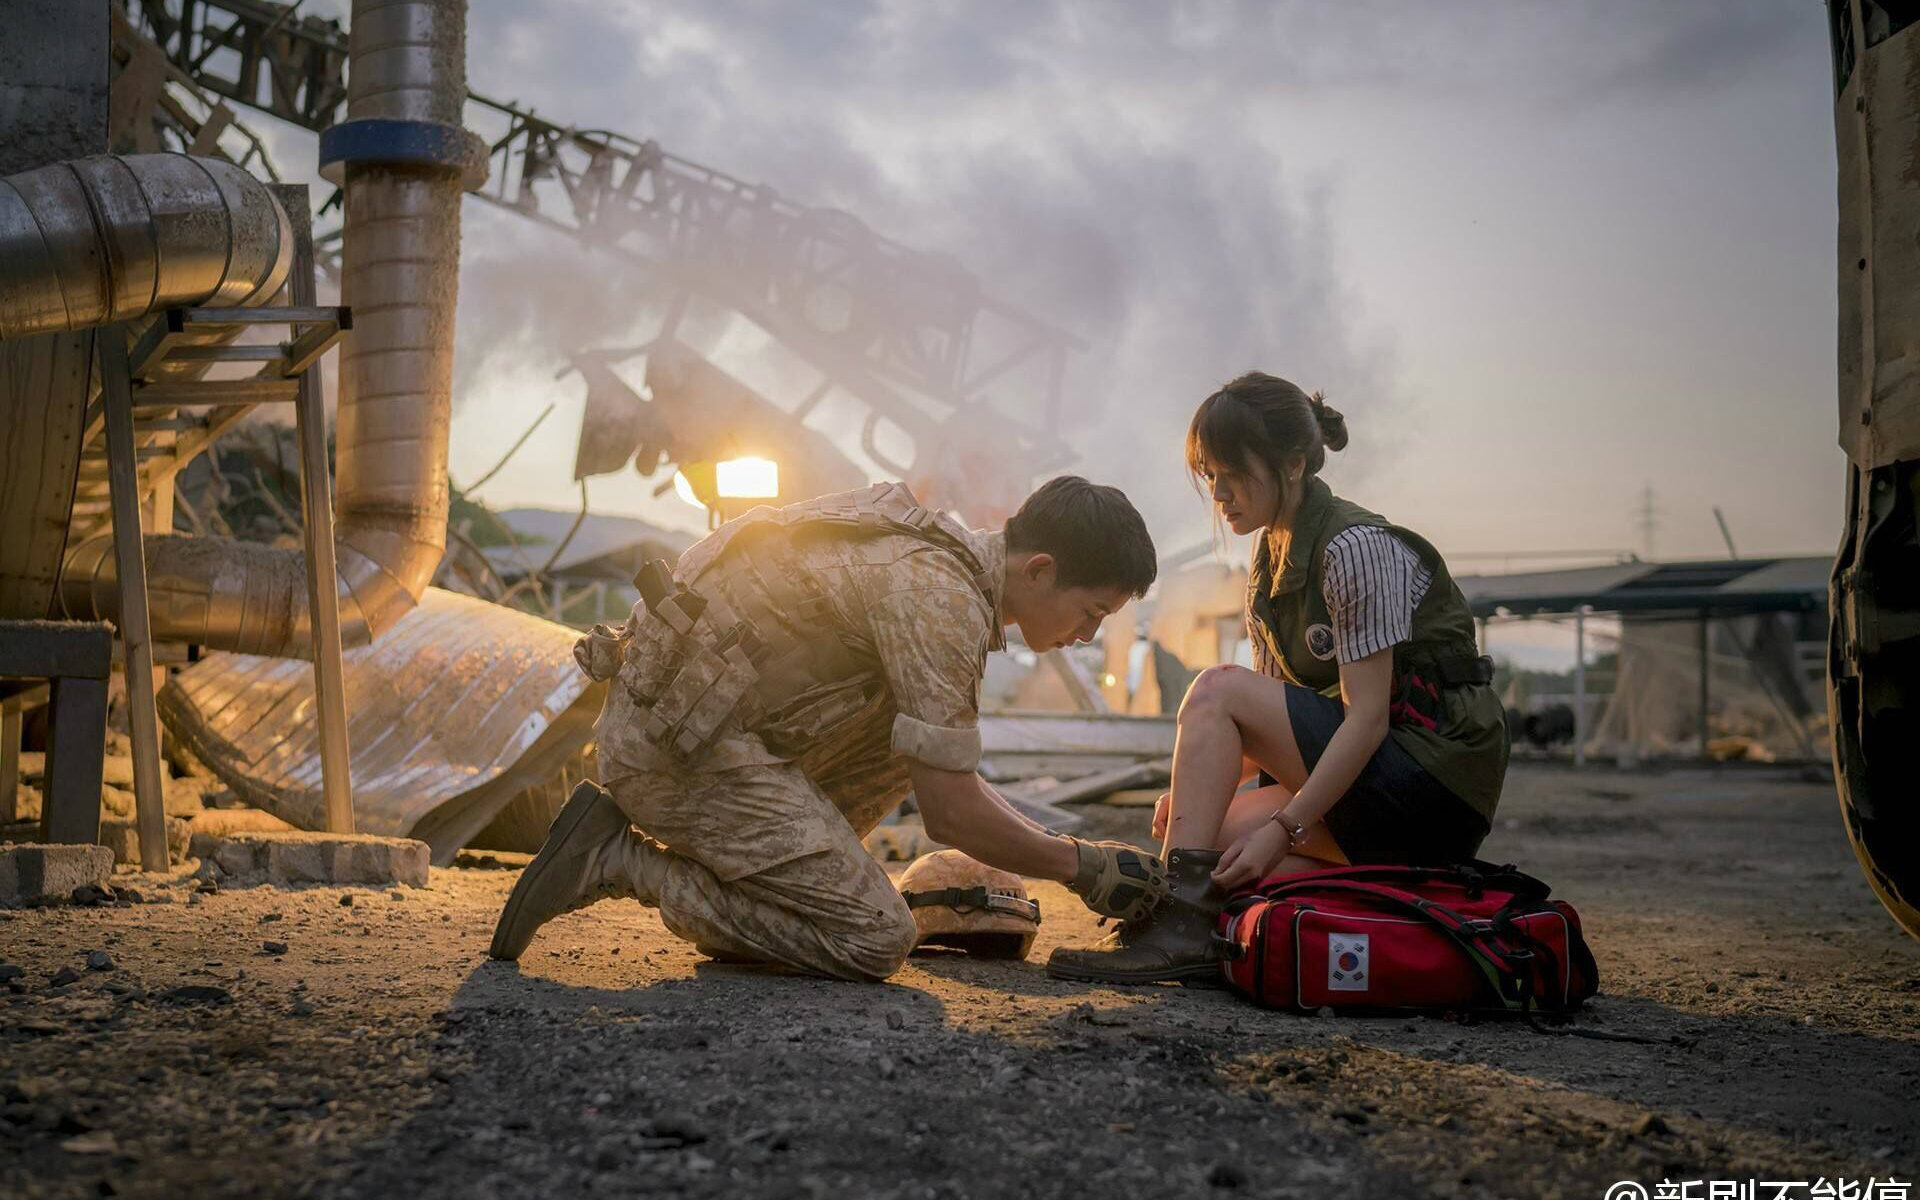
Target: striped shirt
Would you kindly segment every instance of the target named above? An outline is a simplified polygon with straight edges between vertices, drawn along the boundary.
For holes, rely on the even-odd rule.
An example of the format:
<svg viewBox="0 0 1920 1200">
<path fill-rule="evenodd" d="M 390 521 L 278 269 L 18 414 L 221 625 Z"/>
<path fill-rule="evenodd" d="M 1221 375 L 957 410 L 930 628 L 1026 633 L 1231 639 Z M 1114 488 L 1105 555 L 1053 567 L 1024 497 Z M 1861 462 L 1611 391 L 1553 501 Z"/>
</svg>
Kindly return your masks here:
<svg viewBox="0 0 1920 1200">
<path fill-rule="evenodd" d="M 1337 661 L 1345 665 L 1411 639 L 1413 613 L 1433 583 L 1433 573 L 1412 549 L 1384 528 L 1355 525 L 1328 541 L 1323 567 L 1323 599 L 1330 613 Z"/>
</svg>

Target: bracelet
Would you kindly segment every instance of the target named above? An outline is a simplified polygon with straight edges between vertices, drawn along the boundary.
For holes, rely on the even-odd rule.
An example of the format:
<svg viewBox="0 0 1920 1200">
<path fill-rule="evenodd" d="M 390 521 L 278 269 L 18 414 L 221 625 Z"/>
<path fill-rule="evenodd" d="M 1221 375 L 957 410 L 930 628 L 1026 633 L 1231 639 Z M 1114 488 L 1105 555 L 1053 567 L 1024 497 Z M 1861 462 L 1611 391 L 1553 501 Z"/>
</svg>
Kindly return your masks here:
<svg viewBox="0 0 1920 1200">
<path fill-rule="evenodd" d="M 1307 835 L 1306 826 L 1302 823 L 1288 823 L 1284 811 L 1277 811 L 1270 818 L 1273 822 L 1279 823 L 1286 832 L 1289 840 L 1289 849 L 1304 843 Z"/>
</svg>

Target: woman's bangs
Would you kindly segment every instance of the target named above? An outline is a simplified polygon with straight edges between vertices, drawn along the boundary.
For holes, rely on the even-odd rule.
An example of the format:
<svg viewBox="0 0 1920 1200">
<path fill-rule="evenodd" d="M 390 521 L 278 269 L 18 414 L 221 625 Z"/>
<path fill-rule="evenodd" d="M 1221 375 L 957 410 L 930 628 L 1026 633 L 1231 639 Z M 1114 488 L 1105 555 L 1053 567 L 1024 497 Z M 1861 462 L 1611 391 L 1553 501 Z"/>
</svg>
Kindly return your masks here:
<svg viewBox="0 0 1920 1200">
<path fill-rule="evenodd" d="M 1223 393 L 1216 393 L 1203 402 L 1195 414 L 1186 441 L 1186 461 L 1190 472 L 1198 479 L 1204 479 L 1209 472 L 1244 471 L 1253 433 L 1245 407 Z"/>
</svg>

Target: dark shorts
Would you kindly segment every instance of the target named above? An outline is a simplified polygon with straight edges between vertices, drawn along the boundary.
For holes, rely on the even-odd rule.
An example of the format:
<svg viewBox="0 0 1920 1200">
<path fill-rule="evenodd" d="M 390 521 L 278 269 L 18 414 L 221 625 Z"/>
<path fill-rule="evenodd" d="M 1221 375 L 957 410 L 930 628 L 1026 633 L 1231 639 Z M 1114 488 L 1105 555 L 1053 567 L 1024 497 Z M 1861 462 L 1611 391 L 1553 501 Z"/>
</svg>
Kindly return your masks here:
<svg viewBox="0 0 1920 1200">
<path fill-rule="evenodd" d="M 1449 863 L 1473 859 L 1490 828 L 1486 819 L 1435 779 L 1390 735 L 1375 753 L 1345 796 L 1323 818 L 1336 843 L 1352 863 Z M 1291 727 L 1308 771 L 1312 772 L 1345 716 L 1342 702 L 1288 682 L 1286 692 Z"/>
</svg>

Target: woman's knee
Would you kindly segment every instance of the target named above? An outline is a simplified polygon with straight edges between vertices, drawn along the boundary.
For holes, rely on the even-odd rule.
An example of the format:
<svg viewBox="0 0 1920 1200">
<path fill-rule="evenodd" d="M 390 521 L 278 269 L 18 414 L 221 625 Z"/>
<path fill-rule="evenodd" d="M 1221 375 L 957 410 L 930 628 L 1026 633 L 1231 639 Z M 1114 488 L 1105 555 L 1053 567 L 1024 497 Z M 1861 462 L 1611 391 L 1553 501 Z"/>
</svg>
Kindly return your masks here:
<svg viewBox="0 0 1920 1200">
<path fill-rule="evenodd" d="M 1246 670 L 1234 664 L 1223 664 L 1206 668 L 1197 675 L 1188 688 L 1178 713 L 1178 721 L 1189 724 L 1199 721 L 1230 718 L 1232 710 L 1232 698 Z"/>
</svg>

